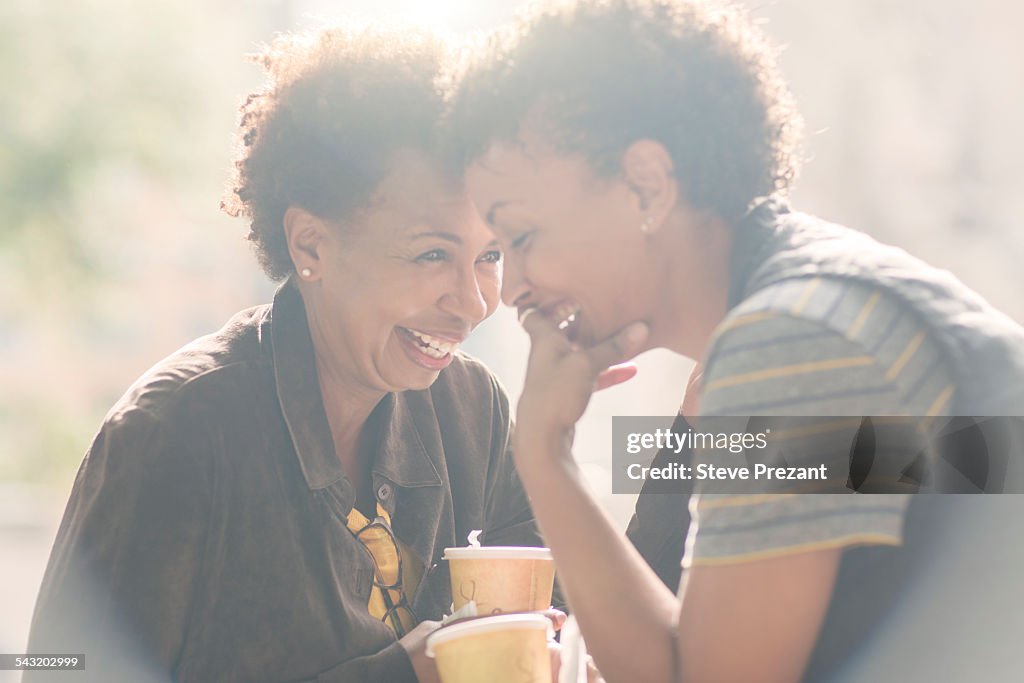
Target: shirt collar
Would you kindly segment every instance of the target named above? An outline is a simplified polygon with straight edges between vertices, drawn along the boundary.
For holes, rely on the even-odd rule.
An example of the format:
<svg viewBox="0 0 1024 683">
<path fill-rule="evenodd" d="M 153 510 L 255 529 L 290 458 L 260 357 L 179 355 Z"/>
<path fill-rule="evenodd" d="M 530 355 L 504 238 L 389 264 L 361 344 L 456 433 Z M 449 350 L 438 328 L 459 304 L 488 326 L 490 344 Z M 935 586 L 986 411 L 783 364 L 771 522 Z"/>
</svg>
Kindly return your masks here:
<svg viewBox="0 0 1024 683">
<path fill-rule="evenodd" d="M 336 456 L 334 445 L 324 408 L 315 363 L 315 355 L 301 294 L 290 278 L 275 293 L 271 316 L 271 343 L 278 400 L 303 474 L 310 489 L 322 489 L 337 483 L 341 485 L 343 498 L 354 502 L 355 492 Z M 412 402 L 406 394 L 428 394 L 428 392 L 404 392 L 385 396 L 383 405 L 379 406 L 383 426 L 372 472 L 385 477 L 397 485 L 405 487 L 440 486 L 441 479 L 421 437 L 419 424 L 433 417 L 433 409 L 428 396 Z"/>
<path fill-rule="evenodd" d="M 424 433 L 432 432 L 436 434 L 437 422 L 428 391 L 420 392 L 405 392 L 386 395 L 378 409 L 384 411 L 381 416 L 384 426 L 372 471 L 403 487 L 441 486 L 442 481 L 421 435 L 421 428 Z M 434 438 L 430 442 L 440 449 L 441 438 Z"/>
<path fill-rule="evenodd" d="M 772 195 L 756 201 L 736 225 L 733 234 L 733 243 L 730 258 L 730 275 L 729 308 L 733 308 L 751 293 L 747 290 L 753 275 L 758 268 L 778 247 L 775 242 L 780 216 L 791 212 L 786 199 L 777 195 Z"/>
</svg>

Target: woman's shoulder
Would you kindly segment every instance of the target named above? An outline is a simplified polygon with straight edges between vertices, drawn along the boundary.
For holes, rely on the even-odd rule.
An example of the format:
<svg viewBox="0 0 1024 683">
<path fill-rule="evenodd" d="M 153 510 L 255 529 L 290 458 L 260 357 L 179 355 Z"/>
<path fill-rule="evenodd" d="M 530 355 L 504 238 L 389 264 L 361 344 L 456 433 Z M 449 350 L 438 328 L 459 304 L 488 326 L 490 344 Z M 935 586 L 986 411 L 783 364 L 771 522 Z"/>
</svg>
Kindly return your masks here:
<svg viewBox="0 0 1024 683">
<path fill-rule="evenodd" d="M 945 367 L 943 349 L 922 320 L 908 306 L 880 287 L 838 278 L 812 277 L 784 281 L 759 291 L 733 309 L 717 329 L 705 362 L 705 399 L 713 393 L 721 410 L 737 412 L 803 407 L 807 409 L 854 410 L 863 402 L 876 411 L 925 414 L 942 396 L 948 397 L 951 380 Z"/>
<path fill-rule="evenodd" d="M 933 344 L 925 324 L 908 305 L 883 288 L 850 279 L 823 277 L 804 277 L 783 281 L 759 290 L 732 309 L 716 330 L 712 343 L 713 352 L 736 343 L 748 342 L 743 348 L 755 348 L 758 342 L 767 339 L 789 342 L 804 338 L 786 333 L 795 333 L 842 337 L 873 355 L 886 356 L 885 343 L 897 328 L 906 328 L 912 337 L 924 332 L 924 343 Z"/>
<path fill-rule="evenodd" d="M 203 403 L 236 395 L 249 394 L 272 377 L 268 350 L 263 342 L 263 327 L 269 316 L 269 306 L 258 306 L 241 311 L 230 318 L 220 330 L 193 340 L 161 360 L 144 372 L 126 391 L 107 415 L 106 421 L 129 415 L 147 415 L 158 421 L 172 420 L 185 403 L 201 410 Z"/>
</svg>

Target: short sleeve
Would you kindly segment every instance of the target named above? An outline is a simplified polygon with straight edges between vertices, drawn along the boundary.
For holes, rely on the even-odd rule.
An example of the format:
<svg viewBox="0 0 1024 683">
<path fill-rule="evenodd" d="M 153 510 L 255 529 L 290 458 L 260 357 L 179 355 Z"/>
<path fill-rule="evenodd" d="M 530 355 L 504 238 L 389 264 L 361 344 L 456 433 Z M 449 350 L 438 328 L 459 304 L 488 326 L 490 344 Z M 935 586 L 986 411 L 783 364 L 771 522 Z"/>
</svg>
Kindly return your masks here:
<svg viewBox="0 0 1024 683">
<path fill-rule="evenodd" d="M 863 545 L 899 545 L 902 540 L 903 519 L 909 499 L 909 494 L 881 495 L 784 494 L 760 498 L 718 495 L 696 495 L 689 502 L 694 523 L 684 558 L 684 566 L 714 565 L 750 561 L 815 550 Z"/>
<path fill-rule="evenodd" d="M 893 416 L 892 423 L 912 436 L 919 433 L 928 413 L 945 406 L 951 385 L 942 365 L 942 353 L 917 319 L 901 310 L 899 303 L 866 286 L 812 279 L 781 284 L 733 314 L 719 329 L 706 365 L 701 402 L 701 416 L 767 416 L 765 424 L 790 424 L 797 417 L 855 432 L 862 416 Z M 907 494 L 824 494 L 791 492 L 784 487 L 736 493 L 711 493 L 699 481 L 690 503 L 691 526 L 683 566 L 735 563 L 818 549 L 901 544 L 903 521 L 909 499 Z M 853 421 L 836 419 L 848 415 Z"/>
</svg>

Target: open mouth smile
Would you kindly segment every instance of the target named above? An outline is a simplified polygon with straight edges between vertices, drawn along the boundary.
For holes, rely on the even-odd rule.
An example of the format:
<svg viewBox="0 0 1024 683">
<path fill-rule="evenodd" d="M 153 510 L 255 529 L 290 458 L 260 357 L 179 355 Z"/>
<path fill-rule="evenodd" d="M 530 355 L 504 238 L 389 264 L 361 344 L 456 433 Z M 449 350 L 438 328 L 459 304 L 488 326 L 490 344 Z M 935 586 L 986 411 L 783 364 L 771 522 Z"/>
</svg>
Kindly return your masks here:
<svg viewBox="0 0 1024 683">
<path fill-rule="evenodd" d="M 450 364 L 454 350 L 460 345 L 461 339 L 455 340 L 404 327 L 397 328 L 401 333 L 400 338 L 403 342 L 403 346 L 412 359 L 418 364 L 432 370 L 440 370 Z"/>
</svg>

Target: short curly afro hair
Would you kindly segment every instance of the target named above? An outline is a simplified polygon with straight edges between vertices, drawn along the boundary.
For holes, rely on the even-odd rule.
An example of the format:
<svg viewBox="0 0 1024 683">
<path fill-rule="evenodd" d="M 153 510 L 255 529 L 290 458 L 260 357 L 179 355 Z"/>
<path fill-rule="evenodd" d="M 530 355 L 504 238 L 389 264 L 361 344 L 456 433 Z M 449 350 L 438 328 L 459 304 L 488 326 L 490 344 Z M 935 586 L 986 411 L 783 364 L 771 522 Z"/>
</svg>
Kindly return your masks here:
<svg viewBox="0 0 1024 683">
<path fill-rule="evenodd" d="M 540 5 L 510 28 L 492 35 L 482 49 L 470 55 L 454 75 L 448 115 L 451 160 L 456 167 L 468 165 L 494 142 L 514 140 L 526 120 L 543 128 L 538 131 L 558 152 L 583 154 L 597 174 L 612 178 L 621 172 L 621 158 L 631 143 L 648 138 L 663 144 L 673 160 L 675 174 L 685 198 L 695 208 L 712 210 L 727 221 L 736 222 L 755 199 L 775 193 L 785 194 L 796 176 L 802 121 L 775 63 L 775 53 L 741 8 L 692 0 L 578 0 Z"/>
<path fill-rule="evenodd" d="M 283 280 L 294 272 L 283 227 L 285 211 L 295 205 L 330 221 L 350 218 L 369 203 L 374 190 L 387 174 L 395 152 L 411 148 L 438 158 L 438 126 L 445 105 L 440 76 L 452 52 L 445 38 L 427 31 L 368 26 L 335 27 L 311 33 L 282 35 L 252 58 L 266 69 L 269 80 L 262 89 L 249 94 L 241 108 L 239 155 L 232 180 L 220 206 L 231 216 L 245 216 L 251 220 L 249 236 L 263 269 L 272 280 Z"/>
</svg>

